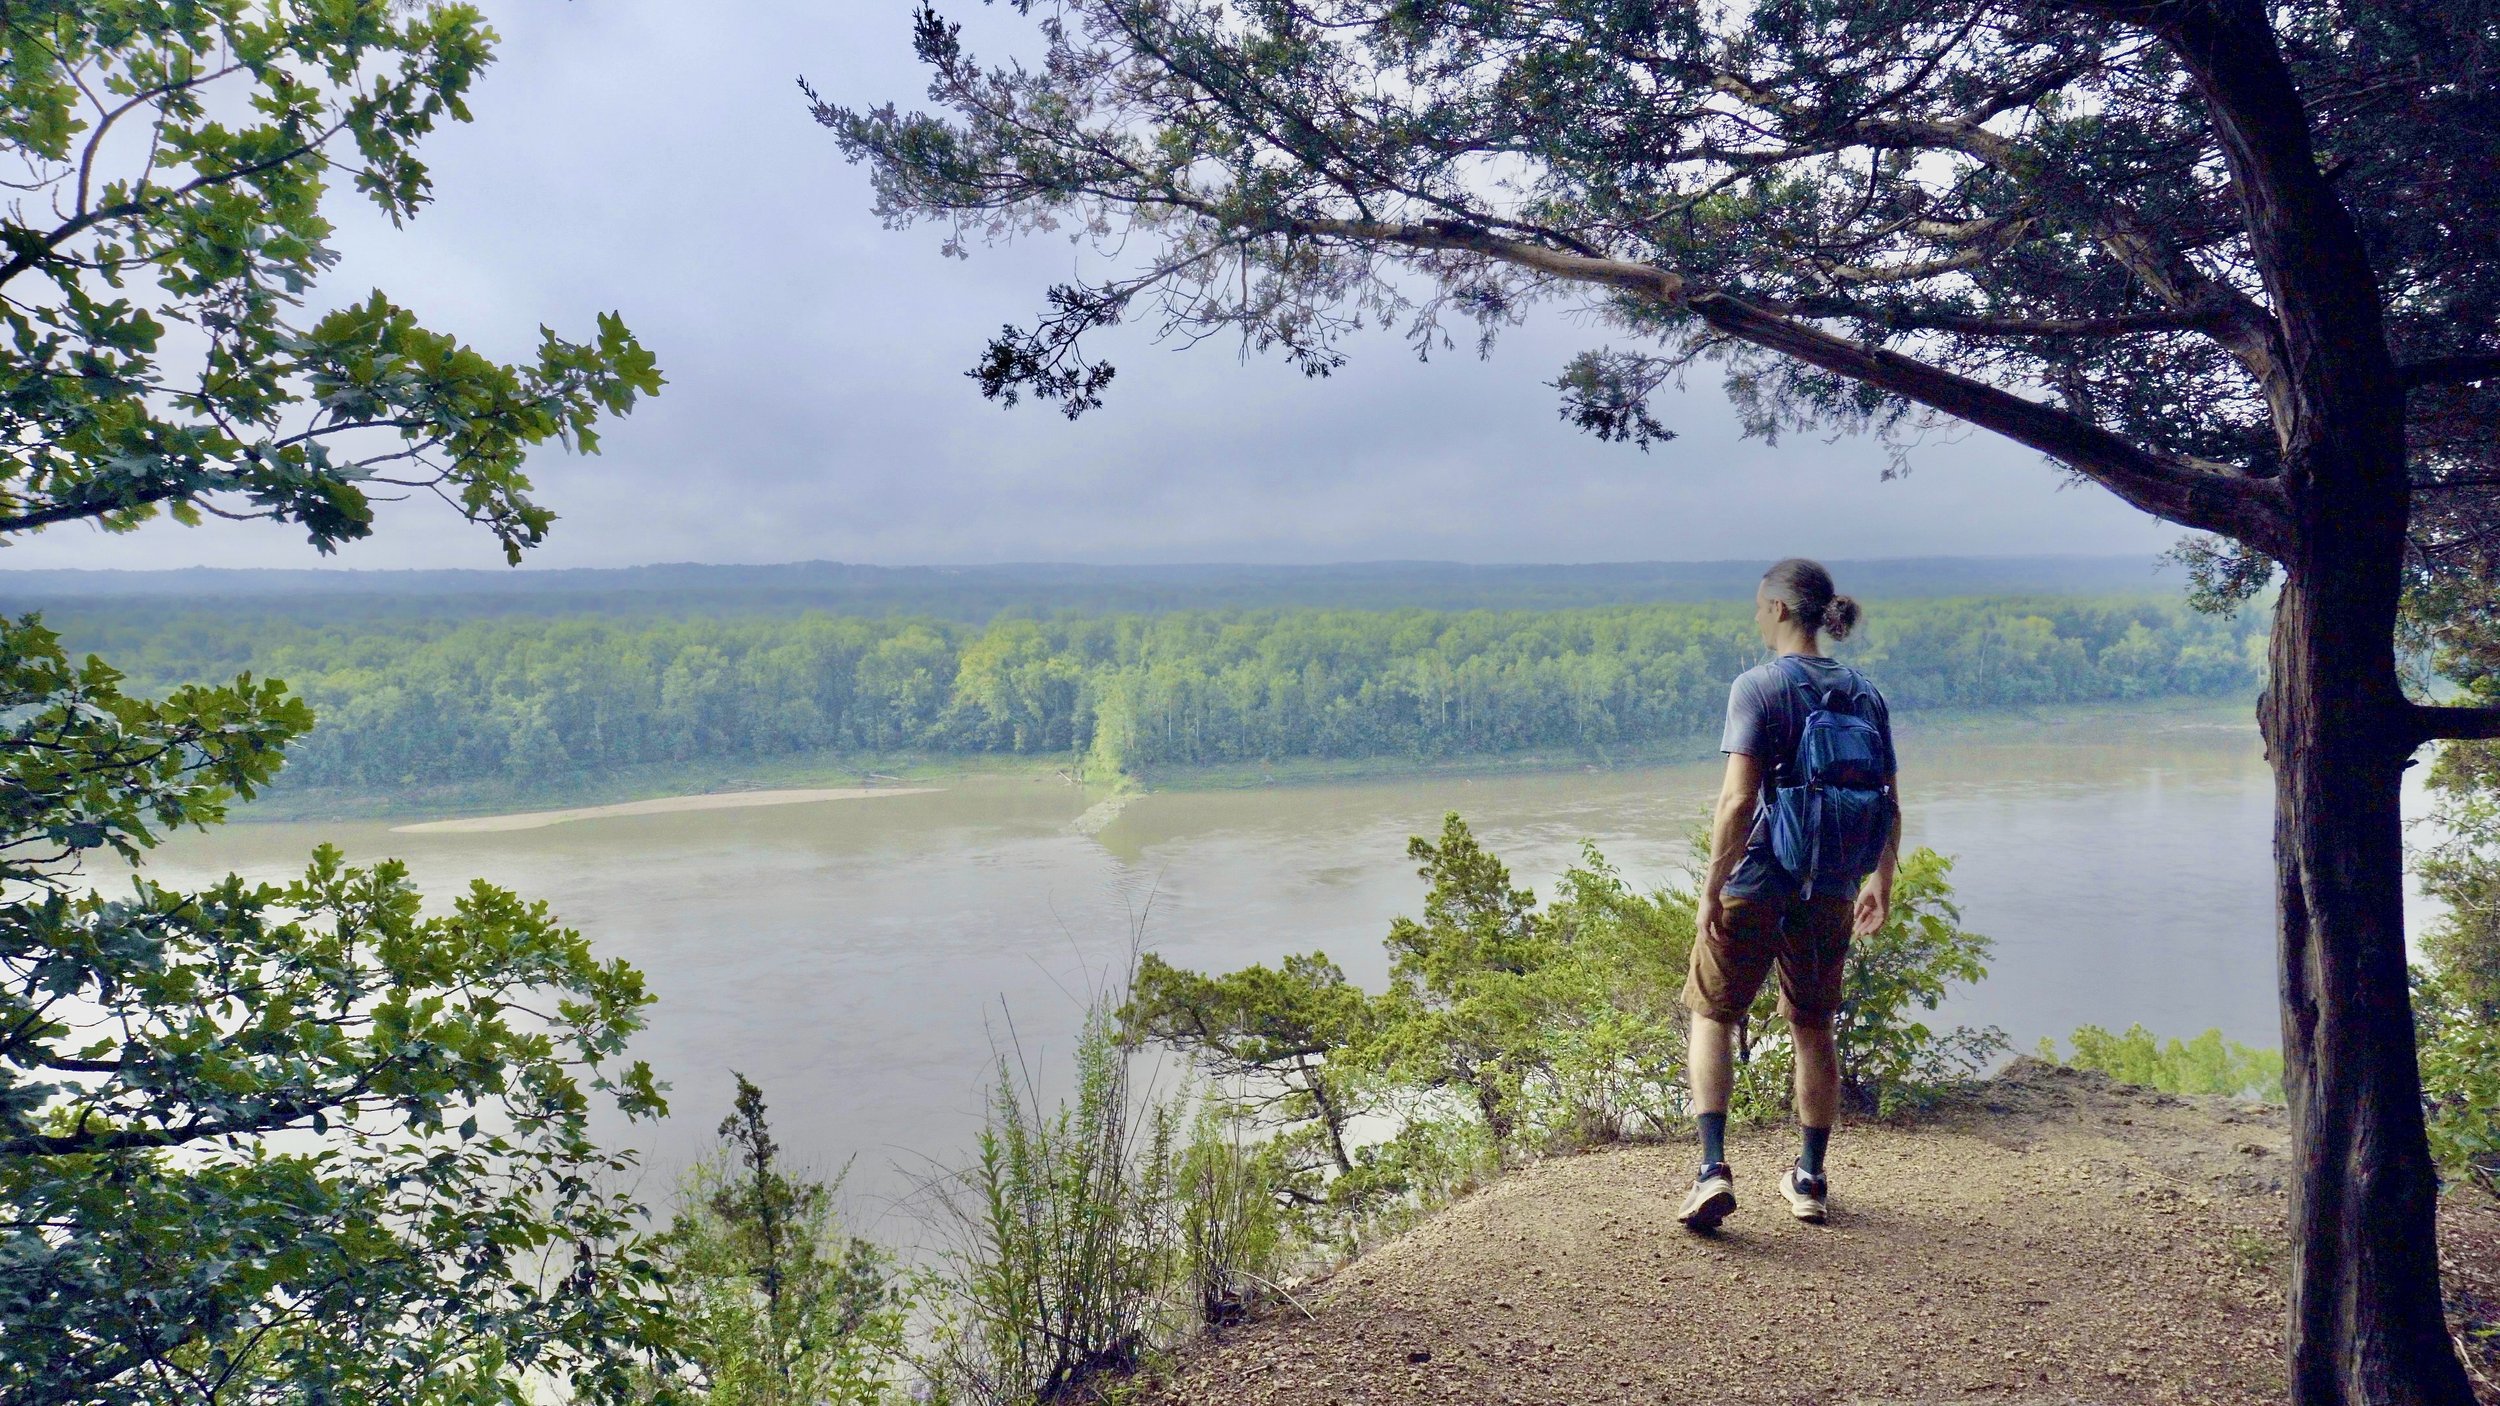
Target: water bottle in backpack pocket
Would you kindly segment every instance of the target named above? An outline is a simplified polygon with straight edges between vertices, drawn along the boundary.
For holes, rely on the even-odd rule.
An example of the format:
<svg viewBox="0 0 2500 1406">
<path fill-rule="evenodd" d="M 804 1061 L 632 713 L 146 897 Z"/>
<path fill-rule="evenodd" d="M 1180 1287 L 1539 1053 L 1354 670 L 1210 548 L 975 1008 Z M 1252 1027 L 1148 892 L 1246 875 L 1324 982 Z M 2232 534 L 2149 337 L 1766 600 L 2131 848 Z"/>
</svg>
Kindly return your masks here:
<svg viewBox="0 0 2500 1406">
<path fill-rule="evenodd" d="M 1866 688 L 1852 671 L 1844 685 L 1821 686 L 1795 657 L 1783 655 L 1777 664 L 1792 688 L 1802 690 L 1808 706 L 1793 755 L 1770 793 L 1769 836 L 1774 859 L 1799 883 L 1806 898 L 1818 891 L 1851 890 L 1879 866 L 1893 817 L 1892 763 L 1880 729 L 1866 714 Z"/>
</svg>

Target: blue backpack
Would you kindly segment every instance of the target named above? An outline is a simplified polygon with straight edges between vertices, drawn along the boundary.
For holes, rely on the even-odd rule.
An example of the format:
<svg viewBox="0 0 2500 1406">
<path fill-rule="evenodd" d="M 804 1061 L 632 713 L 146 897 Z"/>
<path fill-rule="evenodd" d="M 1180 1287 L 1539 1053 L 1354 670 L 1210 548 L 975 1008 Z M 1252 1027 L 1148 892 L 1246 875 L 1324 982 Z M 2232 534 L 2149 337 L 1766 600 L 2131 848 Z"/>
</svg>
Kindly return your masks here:
<svg viewBox="0 0 2500 1406">
<path fill-rule="evenodd" d="M 1843 685 L 1819 686 L 1796 656 L 1782 655 L 1776 663 L 1792 688 L 1802 691 L 1808 708 L 1793 756 L 1774 780 L 1768 809 L 1772 855 L 1811 899 L 1817 888 L 1851 890 L 1877 868 L 1889 837 L 1893 813 L 1891 786 L 1893 762 L 1880 729 L 1867 713 L 1868 686 L 1852 669 Z"/>
</svg>

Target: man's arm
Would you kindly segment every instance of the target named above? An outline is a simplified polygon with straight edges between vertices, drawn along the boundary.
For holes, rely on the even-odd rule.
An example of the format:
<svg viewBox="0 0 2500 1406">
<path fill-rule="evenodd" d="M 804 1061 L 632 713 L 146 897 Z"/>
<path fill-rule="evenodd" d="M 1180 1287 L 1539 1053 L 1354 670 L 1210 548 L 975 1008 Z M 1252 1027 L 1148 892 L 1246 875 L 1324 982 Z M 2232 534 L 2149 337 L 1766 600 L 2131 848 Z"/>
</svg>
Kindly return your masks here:
<svg viewBox="0 0 2500 1406">
<path fill-rule="evenodd" d="M 1893 805 L 1887 841 L 1875 873 L 1861 889 L 1856 902 L 1853 918 L 1853 934 L 1858 937 L 1869 936 L 1882 928 L 1888 920 L 1895 873 L 1897 867 L 1903 824 L 1896 776 L 1891 786 Z"/>
<path fill-rule="evenodd" d="M 1740 752 L 1730 752 L 1721 788 L 1713 813 L 1710 860 L 1704 879 L 1696 921 L 1701 937 L 1721 938 L 1721 891 L 1742 857 L 1757 812 L 1762 769 L 1759 758 Z M 1888 892 L 1889 858 L 1885 873 Z"/>
</svg>

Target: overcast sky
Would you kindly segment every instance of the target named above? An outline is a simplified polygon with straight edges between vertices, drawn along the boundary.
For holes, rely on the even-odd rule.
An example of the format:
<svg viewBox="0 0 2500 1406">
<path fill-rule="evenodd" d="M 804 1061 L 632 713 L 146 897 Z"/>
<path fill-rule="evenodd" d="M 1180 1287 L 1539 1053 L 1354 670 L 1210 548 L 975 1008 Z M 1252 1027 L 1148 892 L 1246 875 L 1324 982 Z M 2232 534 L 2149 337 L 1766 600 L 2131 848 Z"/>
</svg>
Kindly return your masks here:
<svg viewBox="0 0 2500 1406">
<path fill-rule="evenodd" d="M 472 102 L 477 121 L 432 142 L 437 201 L 404 231 L 337 199 L 342 261 L 324 295 L 343 302 L 375 286 L 493 354 L 525 356 L 541 323 L 587 335 L 597 311 L 617 309 L 659 358 L 669 389 L 610 430 L 597 458 L 537 457 L 529 470 L 560 519 L 536 567 L 828 559 L 877 563 L 1457 560 L 1489 562 L 2158 552 L 2178 534 L 2094 488 L 2071 488 L 2032 452 L 1979 434 L 1921 452 L 1908 479 L 1885 483 L 1875 445 L 1809 436 L 1772 447 L 1739 439 L 1714 381 L 1662 406 L 1681 438 L 1648 453 L 1592 441 L 1561 422 L 1549 382 L 1569 354 L 1604 337 L 1549 310 L 1482 362 L 1465 350 L 1420 366 L 1394 338 L 1356 343 L 1350 369 L 1317 383 L 1214 342 L 1180 351 L 1130 328 L 1104 344 L 1122 369 L 1105 408 L 1072 425 L 1047 407 L 997 408 L 962 375 L 1000 323 L 1024 318 L 1088 256 L 1055 237 L 943 259 L 936 230 L 885 231 L 871 215 L 865 177 L 808 118 L 794 82 L 802 72 L 838 102 L 916 102 L 923 89 L 909 46 L 911 0 L 486 0 L 504 44 Z M 308 566 L 319 563 L 297 534 L 263 526 L 157 524 L 125 538 L 65 528 L 10 545 L 0 567 Z M 429 501 L 386 512 L 383 532 L 333 560 L 350 567 L 489 566 L 501 561 L 490 539 Z M 1011 9 L 947 0 L 978 53 L 999 53 L 1025 30 Z"/>
</svg>

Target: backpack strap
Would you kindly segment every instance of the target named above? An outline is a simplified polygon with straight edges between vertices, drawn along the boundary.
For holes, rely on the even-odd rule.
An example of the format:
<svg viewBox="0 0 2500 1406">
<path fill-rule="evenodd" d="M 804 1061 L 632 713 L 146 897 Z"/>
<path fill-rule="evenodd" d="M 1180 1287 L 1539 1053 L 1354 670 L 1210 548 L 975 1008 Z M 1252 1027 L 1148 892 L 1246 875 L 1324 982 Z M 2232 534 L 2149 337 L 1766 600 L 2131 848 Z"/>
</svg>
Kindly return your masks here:
<svg viewBox="0 0 2500 1406">
<path fill-rule="evenodd" d="M 1774 665 L 1790 688 L 1803 696 L 1804 703 L 1797 735 L 1788 738 L 1784 754 L 1778 761 L 1774 775 L 1793 780 L 1795 755 L 1803 740 L 1802 726 L 1805 716 L 1817 710 L 1836 711 L 1829 706 L 1837 694 L 1847 699 L 1845 710 L 1849 715 L 1870 723 L 1874 721 L 1864 705 L 1873 688 L 1854 666 L 1842 665 L 1843 682 L 1829 685 L 1818 682 L 1799 656 L 1790 653 L 1775 656 Z"/>
<path fill-rule="evenodd" d="M 1803 724 L 1806 716 L 1820 706 L 1820 698 L 1810 673 L 1794 654 L 1775 655 L 1774 666 L 1784 679 L 1792 693 L 1802 695 L 1804 706 L 1797 716 L 1797 726 L 1787 738 L 1773 775 L 1794 783 L 1796 755 L 1803 742 Z M 1780 784 L 1777 779 L 1770 784 Z"/>
</svg>

